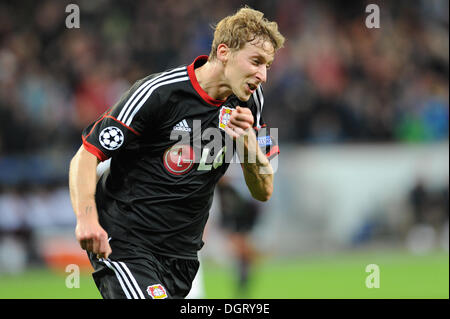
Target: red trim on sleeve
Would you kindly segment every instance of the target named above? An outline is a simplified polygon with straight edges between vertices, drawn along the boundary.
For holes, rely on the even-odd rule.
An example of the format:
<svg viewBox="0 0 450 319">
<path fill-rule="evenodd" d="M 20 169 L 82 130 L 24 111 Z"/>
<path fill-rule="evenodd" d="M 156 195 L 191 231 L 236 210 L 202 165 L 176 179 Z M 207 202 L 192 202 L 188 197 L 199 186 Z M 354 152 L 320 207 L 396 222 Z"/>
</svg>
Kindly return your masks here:
<svg viewBox="0 0 450 319">
<path fill-rule="evenodd" d="M 102 162 L 108 159 L 108 157 L 100 150 L 95 146 L 87 141 L 85 137 L 82 137 L 83 143 L 84 146 L 86 150 L 97 157 Z"/>
<path fill-rule="evenodd" d="M 141 135 L 140 133 L 128 126 L 122 122 L 118 120 L 114 117 L 109 115 L 110 111 L 106 113 L 97 121 L 95 123 L 88 134 L 85 136 L 86 140 L 93 131 L 96 125 L 100 122 L 105 118 L 110 118 L 114 120 L 122 125 L 131 131 L 135 134 L 139 136 Z"/>
<path fill-rule="evenodd" d="M 96 125 L 100 122 L 105 118 L 110 118 L 114 120 L 122 125 L 131 131 L 135 134 L 139 136 L 141 135 L 140 133 L 115 118 L 115 117 L 108 115 L 111 112 L 107 112 L 97 121 L 95 123 L 87 135 L 82 137 L 83 144 L 87 151 L 88 151 L 97 157 L 100 161 L 104 161 L 108 159 L 108 157 L 100 150 L 95 146 L 87 141 L 87 139 L 93 131 Z"/>
<path fill-rule="evenodd" d="M 277 146 L 276 144 L 275 146 L 270 149 L 270 150 L 266 155 L 266 157 L 270 159 L 279 154 L 280 153 L 279 148 L 278 144 Z"/>
<path fill-rule="evenodd" d="M 114 120 L 122 125 L 134 133 L 134 134 L 138 136 L 142 135 L 135 130 L 125 124 L 114 117 L 112 116 L 106 115 L 108 116 L 105 116 L 101 119 L 106 118 L 104 117 L 110 118 Z"/>
<path fill-rule="evenodd" d="M 201 62 L 206 63 L 208 59 L 208 55 L 201 55 L 203 56 L 198 56 L 191 64 L 187 66 L 187 69 L 190 80 L 193 86 L 196 91 L 206 102 L 210 104 L 218 107 L 222 105 L 225 101 L 226 100 L 218 100 L 214 99 L 207 94 L 201 87 L 199 84 L 195 74 L 195 65 L 197 62 Z"/>
<path fill-rule="evenodd" d="M 96 125 L 106 117 L 110 112 L 105 113 L 98 121 L 97 120 L 89 132 L 84 138 L 83 136 L 83 140 L 88 138 L 93 131 Z"/>
</svg>

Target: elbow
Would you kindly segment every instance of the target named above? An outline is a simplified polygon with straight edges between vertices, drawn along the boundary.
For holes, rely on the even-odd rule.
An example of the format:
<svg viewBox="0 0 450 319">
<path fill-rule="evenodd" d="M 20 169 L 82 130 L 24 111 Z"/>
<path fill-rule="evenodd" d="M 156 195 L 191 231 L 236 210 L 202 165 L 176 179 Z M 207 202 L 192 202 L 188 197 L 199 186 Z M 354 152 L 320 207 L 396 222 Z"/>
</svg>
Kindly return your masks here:
<svg viewBox="0 0 450 319">
<path fill-rule="evenodd" d="M 259 201 L 264 202 L 266 202 L 270 199 L 271 195 L 266 195 L 268 196 L 261 196 L 257 198 L 255 197 L 253 197 Z"/>
<path fill-rule="evenodd" d="M 266 202 L 271 198 L 273 191 L 273 187 L 269 187 L 271 188 L 267 189 L 263 192 L 256 194 L 252 194 L 252 197 L 257 200 L 262 202 Z"/>
</svg>

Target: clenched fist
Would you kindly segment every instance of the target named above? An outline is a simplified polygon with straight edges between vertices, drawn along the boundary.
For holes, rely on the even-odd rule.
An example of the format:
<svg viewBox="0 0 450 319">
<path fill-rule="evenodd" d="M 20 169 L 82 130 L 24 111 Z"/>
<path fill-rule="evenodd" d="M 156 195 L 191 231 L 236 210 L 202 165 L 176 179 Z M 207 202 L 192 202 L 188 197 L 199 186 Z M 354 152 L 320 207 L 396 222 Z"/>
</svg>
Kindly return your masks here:
<svg viewBox="0 0 450 319">
<path fill-rule="evenodd" d="M 112 251 L 108 241 L 108 235 L 105 230 L 101 227 L 96 218 L 83 217 L 79 217 L 77 223 L 75 231 L 77 241 L 78 241 L 82 249 L 93 253 L 97 255 L 97 258 L 108 258 Z"/>
<path fill-rule="evenodd" d="M 250 109 L 238 106 L 232 113 L 226 127 L 225 126 L 225 131 L 227 134 L 235 139 L 246 134 L 248 129 L 252 128 L 254 122 L 253 115 Z"/>
</svg>

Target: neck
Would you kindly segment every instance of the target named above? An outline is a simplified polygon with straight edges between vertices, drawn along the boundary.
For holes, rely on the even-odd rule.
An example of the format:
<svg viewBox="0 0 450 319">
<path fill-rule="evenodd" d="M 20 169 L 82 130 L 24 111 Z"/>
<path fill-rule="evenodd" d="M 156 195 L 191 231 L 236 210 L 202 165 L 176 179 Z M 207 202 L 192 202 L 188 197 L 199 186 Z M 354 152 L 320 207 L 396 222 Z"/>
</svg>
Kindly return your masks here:
<svg viewBox="0 0 450 319">
<path fill-rule="evenodd" d="M 217 60 L 212 61 L 208 61 L 203 65 L 195 69 L 195 74 L 198 82 L 201 88 L 212 98 L 218 100 L 226 100 L 232 93 L 231 87 L 227 84 L 225 79 L 224 72 L 224 66 Z"/>
</svg>

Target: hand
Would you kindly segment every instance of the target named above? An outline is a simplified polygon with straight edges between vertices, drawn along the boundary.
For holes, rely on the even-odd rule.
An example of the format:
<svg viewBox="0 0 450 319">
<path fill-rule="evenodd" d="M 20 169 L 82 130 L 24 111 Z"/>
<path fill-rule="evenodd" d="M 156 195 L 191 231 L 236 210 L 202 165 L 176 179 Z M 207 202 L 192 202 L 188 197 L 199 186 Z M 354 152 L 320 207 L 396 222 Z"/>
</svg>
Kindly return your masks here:
<svg viewBox="0 0 450 319">
<path fill-rule="evenodd" d="M 252 128 L 254 120 L 253 119 L 253 115 L 250 109 L 237 106 L 235 110 L 232 113 L 226 127 L 225 128 L 225 132 L 229 135 L 235 139 L 247 134 L 248 130 Z"/>
<path fill-rule="evenodd" d="M 108 235 L 104 229 L 100 225 L 97 220 L 79 220 L 77 224 L 75 232 L 77 240 L 80 244 L 81 248 L 89 252 L 91 252 L 97 255 L 97 258 L 108 258 L 112 251 L 108 241 Z"/>
</svg>

